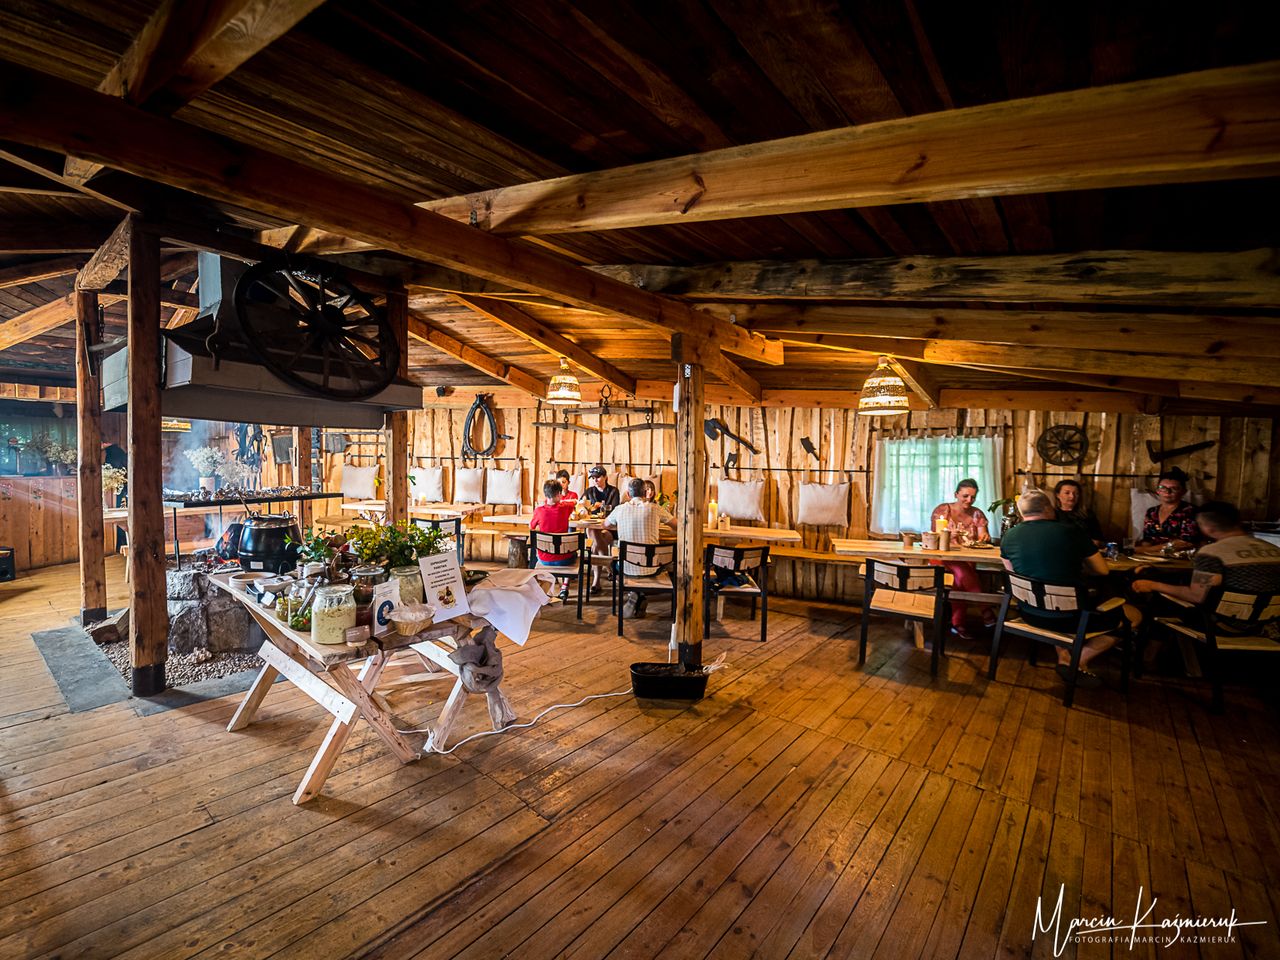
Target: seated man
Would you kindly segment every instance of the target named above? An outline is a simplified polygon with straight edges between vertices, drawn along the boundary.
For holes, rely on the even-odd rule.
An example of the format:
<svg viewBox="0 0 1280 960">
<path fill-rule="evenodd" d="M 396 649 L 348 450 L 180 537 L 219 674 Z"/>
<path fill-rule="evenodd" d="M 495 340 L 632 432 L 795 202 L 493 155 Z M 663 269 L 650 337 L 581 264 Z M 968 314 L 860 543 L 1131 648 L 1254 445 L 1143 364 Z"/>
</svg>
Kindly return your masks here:
<svg viewBox="0 0 1280 960">
<path fill-rule="evenodd" d="M 617 507 L 620 501 L 619 489 L 607 482 L 607 472 L 603 466 L 597 464 L 588 470 L 589 484 L 581 500 L 585 501 L 592 515 L 606 517 Z M 608 556 L 613 539 L 612 535 L 607 529 L 593 528 L 587 531 L 592 553 L 597 556 Z M 591 590 L 593 594 L 600 591 L 598 569 L 593 564 Z"/>
<path fill-rule="evenodd" d="M 1058 585 L 1074 585 L 1080 583 L 1085 575 L 1106 576 L 1108 569 L 1097 547 L 1084 530 L 1077 526 L 1056 522 L 1056 510 L 1051 496 L 1041 490 L 1031 490 L 1018 497 L 1018 507 L 1024 521 L 1012 527 L 1001 539 L 1000 550 L 1004 566 L 1013 572 Z M 1031 625 L 1065 633 L 1072 633 L 1078 624 L 1078 611 L 1047 612 L 1037 609 L 1033 611 L 1021 610 L 1022 619 Z M 1093 659 L 1115 644 L 1116 637 L 1108 635 L 1088 640 L 1081 653 L 1077 683 L 1085 687 L 1101 686 L 1101 678 L 1085 668 Z M 1113 629 L 1124 614 L 1134 621 L 1138 619 L 1137 611 L 1126 607 L 1090 618 L 1090 626 L 1100 630 Z M 1070 652 L 1059 646 L 1057 672 L 1066 680 L 1069 674 Z"/>
<path fill-rule="evenodd" d="M 1251 593 L 1280 593 L 1280 548 L 1248 534 L 1242 527 L 1238 510 L 1231 503 L 1211 501 L 1202 505 L 1194 515 L 1199 532 L 1211 541 L 1198 550 L 1194 558 L 1194 570 L 1190 585 L 1169 584 L 1148 579 L 1136 579 L 1130 588 L 1137 594 L 1154 593 L 1196 605 L 1203 603 L 1210 590 L 1222 584 L 1229 591 L 1243 591 Z M 1245 627 L 1239 621 L 1215 617 L 1216 627 L 1223 633 L 1240 633 Z M 1186 611 L 1169 608 L 1160 613 L 1182 614 Z"/>
<path fill-rule="evenodd" d="M 548 480 L 543 486 L 545 502 L 536 508 L 529 524 L 531 531 L 539 531 L 549 533 L 569 533 L 569 520 L 574 508 L 574 502 L 563 500 L 561 484 L 555 480 Z M 577 561 L 576 554 L 552 554 L 538 549 L 537 556 L 540 562 L 555 566 L 571 566 Z M 568 578 L 561 580 L 560 599 L 566 599 L 568 590 Z"/>
<path fill-rule="evenodd" d="M 645 499 L 645 481 L 639 478 L 633 478 L 628 485 L 630 500 L 614 508 L 605 521 L 605 527 L 616 529 L 618 538 L 623 543 L 650 544 L 659 544 L 661 526 L 675 527 L 675 520 L 667 510 L 656 503 Z M 625 562 L 622 570 L 626 576 L 636 577 L 651 576 L 659 572 L 660 568 Z M 624 611 L 628 617 L 639 616 L 643 611 L 642 596 L 633 591 L 625 598 Z"/>
</svg>

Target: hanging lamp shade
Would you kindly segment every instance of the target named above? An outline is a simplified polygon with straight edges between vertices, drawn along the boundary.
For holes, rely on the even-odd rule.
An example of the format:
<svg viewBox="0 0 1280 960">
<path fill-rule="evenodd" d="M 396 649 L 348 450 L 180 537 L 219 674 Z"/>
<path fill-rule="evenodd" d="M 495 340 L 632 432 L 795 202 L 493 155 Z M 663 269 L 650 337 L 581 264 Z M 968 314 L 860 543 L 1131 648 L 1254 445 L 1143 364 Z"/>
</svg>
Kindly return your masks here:
<svg viewBox="0 0 1280 960">
<path fill-rule="evenodd" d="M 554 405 L 576 405 L 582 402 L 580 382 L 572 373 L 565 358 L 561 356 L 560 363 L 560 372 L 551 378 L 547 395 L 547 403 Z"/>
<path fill-rule="evenodd" d="M 868 376 L 861 390 L 858 402 L 858 413 L 865 415 L 879 416 L 900 414 L 909 411 L 909 394 L 905 382 L 890 365 L 887 357 L 881 356 L 875 370 Z"/>
</svg>

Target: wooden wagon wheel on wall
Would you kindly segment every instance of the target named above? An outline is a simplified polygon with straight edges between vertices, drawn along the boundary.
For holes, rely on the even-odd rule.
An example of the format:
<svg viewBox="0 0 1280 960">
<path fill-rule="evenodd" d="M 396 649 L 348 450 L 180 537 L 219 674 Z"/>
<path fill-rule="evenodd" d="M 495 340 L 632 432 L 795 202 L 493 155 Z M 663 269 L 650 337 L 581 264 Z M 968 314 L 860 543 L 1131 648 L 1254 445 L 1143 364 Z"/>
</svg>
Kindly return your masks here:
<svg viewBox="0 0 1280 960">
<path fill-rule="evenodd" d="M 1052 465 L 1061 466 L 1077 465 L 1084 461 L 1089 446 L 1088 437 L 1082 428 L 1067 424 L 1057 424 L 1049 427 L 1042 432 L 1035 444 L 1037 452 L 1043 460 Z"/>
<path fill-rule="evenodd" d="M 244 340 L 273 374 L 287 383 L 318 396 L 331 399 L 366 399 L 389 387 L 399 369 L 400 347 L 384 311 L 342 277 L 338 268 L 319 260 L 294 255 L 258 263 L 244 271 L 236 285 L 233 299 Z"/>
</svg>

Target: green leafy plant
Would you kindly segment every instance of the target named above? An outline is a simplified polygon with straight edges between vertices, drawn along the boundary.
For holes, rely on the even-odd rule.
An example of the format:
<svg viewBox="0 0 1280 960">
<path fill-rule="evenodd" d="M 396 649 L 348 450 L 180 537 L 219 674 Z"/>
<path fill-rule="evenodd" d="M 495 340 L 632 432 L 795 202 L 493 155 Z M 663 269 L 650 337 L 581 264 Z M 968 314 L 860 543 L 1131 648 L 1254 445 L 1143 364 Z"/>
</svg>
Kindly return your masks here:
<svg viewBox="0 0 1280 960">
<path fill-rule="evenodd" d="M 442 553 L 446 549 L 448 537 L 442 530 L 423 527 L 403 521 L 394 525 L 375 525 L 357 528 L 349 538 L 350 550 L 362 564 L 377 564 L 392 567 L 412 565 L 421 557 Z"/>
<path fill-rule="evenodd" d="M 988 507 L 988 513 L 1011 514 L 1016 508 L 1017 498 L 1011 497 L 994 500 Z"/>
<path fill-rule="evenodd" d="M 314 528 L 307 528 L 299 544 L 299 560 L 308 563 L 318 562 L 327 564 L 331 562 L 339 549 L 345 541 L 341 534 L 330 531 L 325 531 Z M 286 543 L 295 543 L 292 537 L 286 536 Z"/>
</svg>

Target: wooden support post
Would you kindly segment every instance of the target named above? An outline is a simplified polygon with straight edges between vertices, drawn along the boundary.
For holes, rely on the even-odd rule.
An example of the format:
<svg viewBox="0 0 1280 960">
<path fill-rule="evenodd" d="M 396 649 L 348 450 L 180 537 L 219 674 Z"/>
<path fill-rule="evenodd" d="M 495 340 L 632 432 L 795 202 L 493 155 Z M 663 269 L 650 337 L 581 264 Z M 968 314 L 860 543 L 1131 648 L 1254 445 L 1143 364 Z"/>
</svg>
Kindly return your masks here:
<svg viewBox="0 0 1280 960">
<path fill-rule="evenodd" d="M 312 439 L 313 427 L 300 427 L 293 430 L 294 466 L 294 484 L 311 490 L 312 485 Z M 303 500 L 299 503 L 298 518 L 300 527 L 305 531 L 313 522 L 314 510 L 314 501 Z"/>
<path fill-rule="evenodd" d="M 707 518 L 706 494 L 707 466 L 704 428 L 705 408 L 705 375 L 701 364 L 679 363 L 677 373 L 677 382 L 680 393 L 676 432 L 678 479 L 681 494 L 678 500 L 676 570 L 675 629 L 680 661 L 686 670 L 699 669 L 702 664 L 702 641 L 704 626 L 703 591 L 703 560 L 704 528 Z M 679 356 L 679 346 L 673 343 L 673 351 Z"/>
<path fill-rule="evenodd" d="M 129 576 L 131 587 L 130 631 L 133 693 L 137 696 L 152 696 L 164 690 L 168 627 L 164 520 L 162 504 L 162 463 L 160 395 L 160 238 L 152 232 L 135 228 L 130 232 L 128 273 L 129 295 L 127 327 L 128 349 L 128 398 Z"/>
<path fill-rule="evenodd" d="M 408 479 L 408 412 L 388 413 L 385 425 L 386 446 L 384 463 L 386 522 L 392 524 L 408 521 L 409 484 Z M 408 376 L 408 304 L 406 291 L 402 289 L 387 292 L 387 316 L 399 342 L 401 356 L 399 376 Z"/>
<path fill-rule="evenodd" d="M 88 625 L 106 617 L 106 590 L 104 554 L 100 385 L 91 363 L 89 347 L 98 341 L 99 327 L 97 293 L 90 291 L 76 291 L 75 296 L 76 320 L 76 372 L 78 475 L 77 486 L 79 553 L 81 584 L 81 624 Z"/>
</svg>

